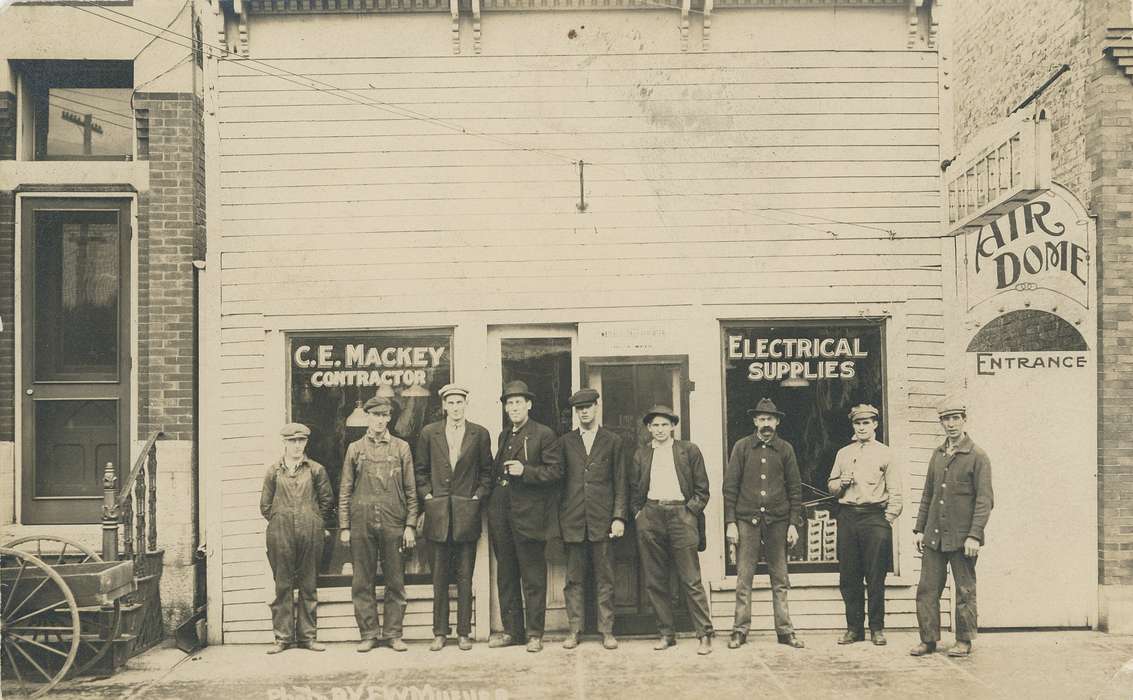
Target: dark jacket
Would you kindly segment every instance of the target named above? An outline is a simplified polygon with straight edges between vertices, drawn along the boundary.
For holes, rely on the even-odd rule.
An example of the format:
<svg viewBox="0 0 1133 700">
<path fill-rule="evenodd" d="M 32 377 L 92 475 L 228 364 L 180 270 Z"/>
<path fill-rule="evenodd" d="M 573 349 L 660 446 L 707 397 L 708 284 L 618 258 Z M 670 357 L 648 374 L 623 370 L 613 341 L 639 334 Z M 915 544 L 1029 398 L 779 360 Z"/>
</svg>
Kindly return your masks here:
<svg viewBox="0 0 1133 700">
<path fill-rule="evenodd" d="M 580 430 L 574 430 L 560 439 L 564 470 L 564 481 L 560 499 L 559 519 L 563 542 L 603 541 L 608 536 L 613 519 L 627 520 L 627 489 L 625 457 L 620 436 L 609 430 L 599 427 L 596 433 L 590 454 L 587 456 Z"/>
<path fill-rule="evenodd" d="M 425 515 L 423 535 L 426 539 L 437 542 L 447 541 L 450 531 L 454 542 L 465 542 L 478 540 L 481 530 L 480 504 L 489 494 L 492 487 L 492 460 L 490 434 L 482 426 L 466 421 L 465 430 L 456 465 L 450 464 L 449 447 L 446 435 L 446 421 L 442 420 L 428 425 L 422 429 L 415 453 L 415 466 L 417 490 Z"/>
<path fill-rule="evenodd" d="M 493 465 L 493 475 L 497 485 L 493 492 L 508 488 L 512 525 L 515 535 L 529 540 L 546 540 L 549 534 L 557 534 L 557 499 L 558 483 L 562 477 L 562 465 L 557 436 L 549 427 L 529 419 L 514 436 L 509 425 L 499 435 L 500 448 Z M 525 470 L 521 477 L 503 476 L 503 462 L 517 460 L 524 464 Z M 508 486 L 499 486 L 501 479 L 507 480 Z"/>
<path fill-rule="evenodd" d="M 944 453 L 947 442 L 934 450 L 929 465 L 914 532 L 924 533 L 925 545 L 940 551 L 952 551 L 961 549 L 966 538 L 971 537 L 984 544 L 984 532 L 993 504 L 991 465 L 987 454 L 965 434 L 950 457 Z"/>
<path fill-rule="evenodd" d="M 673 440 L 673 458 L 681 491 L 685 501 L 685 506 L 697 516 L 699 541 L 698 551 L 704 551 L 706 543 L 705 534 L 704 509 L 710 497 L 708 476 L 701 451 L 694 443 L 682 440 Z M 654 450 L 649 442 L 635 450 L 630 476 L 630 510 L 634 519 L 644 506 L 648 495 L 651 478 L 652 457 Z"/>
<path fill-rule="evenodd" d="M 801 478 L 795 452 L 792 445 L 777 435 L 773 436 L 767 448 L 755 435 L 748 435 L 736 442 L 725 470 L 723 487 L 725 523 L 759 518 L 768 523 L 786 521 L 797 527 L 802 527 L 804 516 L 801 493 Z"/>
</svg>

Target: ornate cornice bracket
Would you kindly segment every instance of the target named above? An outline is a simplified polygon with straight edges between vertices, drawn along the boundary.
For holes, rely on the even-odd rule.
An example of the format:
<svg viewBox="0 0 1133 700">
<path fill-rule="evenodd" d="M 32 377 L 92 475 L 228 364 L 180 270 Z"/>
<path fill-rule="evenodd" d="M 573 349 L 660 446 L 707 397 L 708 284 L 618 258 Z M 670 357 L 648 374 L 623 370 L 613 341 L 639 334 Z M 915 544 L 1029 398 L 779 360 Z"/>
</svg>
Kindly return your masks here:
<svg viewBox="0 0 1133 700">
<path fill-rule="evenodd" d="M 459 0 L 450 0 L 451 28 L 451 35 L 454 55 L 459 55 L 461 51 L 460 30 L 460 23 Z"/>
<path fill-rule="evenodd" d="M 1133 27 L 1112 27 L 1107 29 L 1104 42 L 1103 51 L 1106 56 L 1122 69 L 1126 76 L 1133 80 Z"/>
<path fill-rule="evenodd" d="M 691 7 L 691 0 L 681 0 L 681 19 L 680 23 L 681 39 L 681 43 L 682 51 L 688 51 L 689 33 L 690 28 L 689 23 L 689 15 Z"/>
<path fill-rule="evenodd" d="M 237 52 L 240 56 L 247 57 L 250 55 L 249 42 L 249 36 L 248 13 L 244 0 L 233 0 L 233 9 L 237 19 L 238 27 L 238 47 Z"/>
</svg>

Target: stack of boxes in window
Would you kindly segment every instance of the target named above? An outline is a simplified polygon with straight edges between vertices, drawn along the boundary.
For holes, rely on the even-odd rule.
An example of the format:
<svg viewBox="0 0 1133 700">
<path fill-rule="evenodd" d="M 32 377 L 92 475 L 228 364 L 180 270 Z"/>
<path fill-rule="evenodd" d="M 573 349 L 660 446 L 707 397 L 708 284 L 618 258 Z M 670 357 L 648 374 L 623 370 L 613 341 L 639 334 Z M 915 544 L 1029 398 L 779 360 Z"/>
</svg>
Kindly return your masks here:
<svg viewBox="0 0 1133 700">
<path fill-rule="evenodd" d="M 837 522 L 831 516 L 830 512 L 825 510 L 816 510 L 812 518 L 808 518 L 806 524 L 806 532 L 807 550 L 806 561 L 814 562 L 821 561 L 836 561 L 837 531 Z"/>
</svg>

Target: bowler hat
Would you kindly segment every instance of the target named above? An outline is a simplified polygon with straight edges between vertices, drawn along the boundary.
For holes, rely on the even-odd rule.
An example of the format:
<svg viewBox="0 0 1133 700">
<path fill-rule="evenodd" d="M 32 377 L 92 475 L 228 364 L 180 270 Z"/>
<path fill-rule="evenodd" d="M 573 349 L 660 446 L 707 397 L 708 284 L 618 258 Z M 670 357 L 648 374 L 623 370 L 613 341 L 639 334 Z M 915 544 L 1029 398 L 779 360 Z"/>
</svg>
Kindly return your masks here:
<svg viewBox="0 0 1133 700">
<path fill-rule="evenodd" d="M 573 407 L 595 403 L 599 398 L 599 392 L 591 388 L 584 388 L 573 393 L 569 399 L 569 404 Z"/>
<path fill-rule="evenodd" d="M 309 437 L 310 431 L 308 427 L 299 423 L 288 423 L 282 427 L 280 433 L 284 440 L 301 439 L 305 439 Z"/>
<path fill-rule="evenodd" d="M 948 415 L 957 414 L 962 414 L 966 415 L 967 411 L 965 402 L 958 396 L 952 395 L 947 397 L 939 403 L 937 408 L 938 418 L 942 418 Z"/>
<path fill-rule="evenodd" d="M 468 389 L 463 386 L 454 383 L 450 383 L 445 385 L 439 390 L 438 394 L 442 400 L 449 395 L 457 395 L 465 397 L 470 393 Z"/>
<path fill-rule="evenodd" d="M 366 401 L 364 405 L 364 410 L 368 413 L 391 413 L 392 409 L 392 403 L 388 398 L 375 396 Z"/>
<path fill-rule="evenodd" d="M 852 421 L 862 418 L 872 418 L 876 419 L 879 415 L 879 411 L 873 406 L 869 404 L 858 404 L 850 409 L 849 418 Z"/>
<path fill-rule="evenodd" d="M 657 404 L 648 410 L 643 417 L 643 424 L 649 425 L 655 416 L 660 416 L 667 418 L 674 426 L 680 423 L 680 417 L 673 412 L 668 406 Z"/>
<path fill-rule="evenodd" d="M 519 380 L 515 380 L 505 384 L 503 391 L 500 398 L 502 402 L 506 401 L 510 396 L 522 396 L 532 401 L 537 397 L 533 393 L 529 391 L 527 384 L 523 381 Z"/>
<path fill-rule="evenodd" d="M 768 414 L 775 415 L 782 419 L 786 417 L 786 414 L 779 410 L 771 399 L 765 398 L 761 398 L 755 407 L 747 410 L 747 416 L 754 417 L 759 414 Z"/>
</svg>

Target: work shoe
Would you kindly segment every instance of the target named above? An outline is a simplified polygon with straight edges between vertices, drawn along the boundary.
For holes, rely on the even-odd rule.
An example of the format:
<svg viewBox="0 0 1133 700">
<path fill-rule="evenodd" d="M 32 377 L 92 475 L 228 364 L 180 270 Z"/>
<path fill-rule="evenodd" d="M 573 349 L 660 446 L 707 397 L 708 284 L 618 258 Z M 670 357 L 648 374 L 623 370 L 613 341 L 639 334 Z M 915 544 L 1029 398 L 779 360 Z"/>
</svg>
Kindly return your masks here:
<svg viewBox="0 0 1133 700">
<path fill-rule="evenodd" d="M 951 657 L 966 657 L 970 655 L 972 650 L 971 643 L 970 641 L 962 640 L 957 640 L 953 646 L 948 649 L 947 655 Z"/>
<path fill-rule="evenodd" d="M 781 636 L 778 637 L 778 643 L 789 646 L 793 648 L 800 649 L 805 648 L 805 644 L 802 640 L 798 639 L 796 635 L 792 633 L 792 634 Z"/>
<path fill-rule="evenodd" d="M 517 643 L 512 635 L 504 633 L 489 640 L 488 648 L 499 648 L 511 646 Z"/>
<path fill-rule="evenodd" d="M 745 636 L 740 632 L 732 632 L 729 640 L 727 646 L 730 649 L 737 649 L 745 643 L 747 642 Z"/>
<path fill-rule="evenodd" d="M 436 635 L 430 645 L 429 650 L 434 652 L 442 650 L 444 648 L 446 641 L 446 637 L 442 635 Z"/>
<path fill-rule="evenodd" d="M 396 638 L 389 639 L 389 645 L 392 650 L 398 652 L 403 652 L 408 651 L 408 647 L 400 637 Z"/>
<path fill-rule="evenodd" d="M 526 646 L 526 651 L 530 653 L 537 653 L 543 650 L 543 646 L 541 637 L 532 636 L 528 640 Z"/>
<path fill-rule="evenodd" d="M 872 644 L 876 646 L 884 646 L 888 644 L 884 634 L 883 630 L 871 630 L 870 636 Z"/>
<path fill-rule="evenodd" d="M 922 642 L 910 650 L 909 653 L 912 656 L 918 657 L 930 655 L 936 651 L 936 642 Z"/>
<path fill-rule="evenodd" d="M 470 636 L 462 635 L 458 637 L 458 648 L 463 651 L 471 650 L 473 646 L 473 642 Z"/>
<path fill-rule="evenodd" d="M 837 642 L 840 645 L 846 645 L 858 642 L 864 640 L 864 634 L 860 632 L 847 629 Z"/>
<path fill-rule="evenodd" d="M 603 647 L 608 650 L 613 650 L 618 648 L 618 642 L 616 638 L 613 634 L 604 634 L 603 637 Z"/>
<path fill-rule="evenodd" d="M 711 635 L 706 634 L 700 638 L 697 653 L 699 655 L 707 655 L 711 653 L 712 649 L 711 645 L 712 639 Z"/>
<path fill-rule="evenodd" d="M 676 645 L 676 641 L 674 637 L 668 636 L 662 636 L 654 646 L 653 650 L 663 650 Z"/>
<path fill-rule="evenodd" d="M 571 632 L 567 635 L 562 644 L 563 649 L 573 649 L 579 646 L 579 634 Z"/>
<path fill-rule="evenodd" d="M 360 641 L 356 648 L 357 653 L 365 653 L 370 651 L 377 647 L 377 639 L 373 638 L 368 638 Z"/>
<path fill-rule="evenodd" d="M 311 651 L 318 652 L 322 652 L 326 651 L 326 646 L 316 641 L 309 641 L 305 642 L 298 643 L 298 647 Z"/>
<path fill-rule="evenodd" d="M 281 642 L 275 642 L 266 652 L 266 654 L 271 655 L 277 654 L 283 652 L 289 648 L 289 644 Z"/>
</svg>

